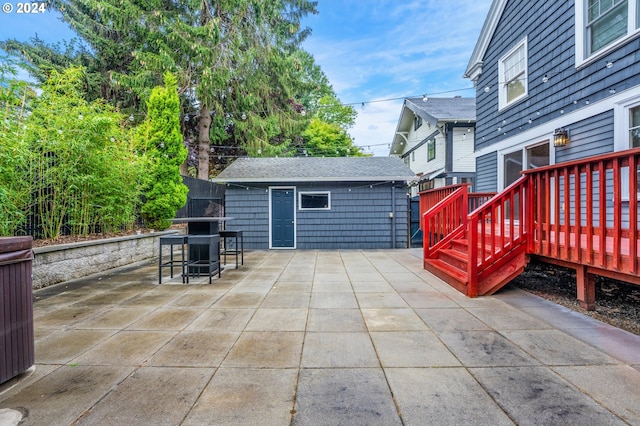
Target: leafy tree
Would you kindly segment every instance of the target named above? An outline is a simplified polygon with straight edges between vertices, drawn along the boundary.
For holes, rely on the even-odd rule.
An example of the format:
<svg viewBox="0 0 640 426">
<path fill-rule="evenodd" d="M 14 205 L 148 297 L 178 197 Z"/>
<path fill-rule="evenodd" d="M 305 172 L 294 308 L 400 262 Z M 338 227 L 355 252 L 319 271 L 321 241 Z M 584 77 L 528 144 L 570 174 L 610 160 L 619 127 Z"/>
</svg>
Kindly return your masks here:
<svg viewBox="0 0 640 426">
<path fill-rule="evenodd" d="M 305 145 L 306 155 L 320 157 L 364 156 L 359 147 L 353 145 L 351 140 L 344 130 L 339 125 L 322 121 L 318 119 L 313 119 L 306 130 L 301 134 L 305 141 Z"/>
<path fill-rule="evenodd" d="M 146 222 L 150 227 L 160 230 L 166 229 L 170 224 L 169 219 L 173 218 L 178 210 L 186 203 L 188 189 L 182 182 L 179 168 L 186 158 L 187 150 L 183 144 L 180 128 L 180 102 L 177 90 L 177 79 L 167 72 L 164 77 L 165 85 L 154 89 L 147 103 L 148 114 L 145 120 L 140 127 L 139 135 L 139 143 L 143 148 L 149 163 L 145 193 L 146 201 L 143 205 L 141 211 Z"/>
</svg>

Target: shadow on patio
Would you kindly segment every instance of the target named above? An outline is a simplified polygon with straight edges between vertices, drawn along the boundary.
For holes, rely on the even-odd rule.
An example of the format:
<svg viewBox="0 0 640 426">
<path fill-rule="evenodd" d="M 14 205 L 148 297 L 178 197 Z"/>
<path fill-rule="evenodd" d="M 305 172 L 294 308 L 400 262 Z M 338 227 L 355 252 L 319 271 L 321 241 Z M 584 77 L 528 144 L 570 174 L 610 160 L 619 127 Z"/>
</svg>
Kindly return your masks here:
<svg viewBox="0 0 640 426">
<path fill-rule="evenodd" d="M 0 424 L 11 422 L 11 415 L 22 412 L 24 424 L 386 424 L 619 424 L 640 422 L 640 338 L 511 287 L 491 297 L 470 300 L 423 269 L 420 249 L 385 251 L 260 251 L 247 253 L 244 267 L 227 269 L 208 286 L 206 277 L 188 284 L 157 285 L 157 264 L 152 262 L 35 291 L 36 369 L 0 387 Z"/>
</svg>

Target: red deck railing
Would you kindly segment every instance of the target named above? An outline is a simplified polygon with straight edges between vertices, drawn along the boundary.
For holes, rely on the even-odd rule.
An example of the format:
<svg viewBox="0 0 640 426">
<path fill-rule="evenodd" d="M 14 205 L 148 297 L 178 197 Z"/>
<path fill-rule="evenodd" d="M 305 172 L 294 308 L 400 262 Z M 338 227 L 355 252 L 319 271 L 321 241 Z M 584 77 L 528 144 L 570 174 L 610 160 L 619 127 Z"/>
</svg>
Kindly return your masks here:
<svg viewBox="0 0 640 426">
<path fill-rule="evenodd" d="M 467 187 L 468 200 L 468 208 L 467 213 L 469 213 L 476 209 L 497 194 L 496 192 L 478 192 L 476 193 L 468 192 L 470 185 L 469 183 L 464 183 L 419 192 L 420 217 L 422 218 L 427 211 L 449 195 L 462 187 Z M 420 227 L 424 232 L 422 221 L 420 223 Z"/>
<path fill-rule="evenodd" d="M 533 208 L 529 217 L 532 234 L 528 248 L 529 253 L 572 263 L 590 266 L 638 277 L 640 269 L 638 254 L 640 250 L 640 234 L 638 230 L 638 185 L 640 157 L 640 148 L 616 153 L 602 155 L 540 168 L 523 172 L 530 178 L 532 188 L 531 201 Z"/>
<path fill-rule="evenodd" d="M 479 283 L 484 287 L 498 269 L 509 274 L 508 268 L 522 267 L 526 261 L 524 254 L 536 255 L 549 262 L 576 268 L 578 275 L 578 287 L 579 301 L 592 308 L 595 295 L 593 283 L 589 278 L 593 273 L 640 284 L 640 236 L 638 215 L 640 195 L 640 148 L 628 150 L 524 171 L 522 177 L 496 196 L 489 194 L 467 194 L 467 184 L 421 192 L 421 208 L 425 208 L 421 223 L 425 237 L 424 252 L 425 259 L 436 258 L 439 250 L 453 240 L 466 238 L 468 247 L 467 294 L 472 297 L 477 296 Z M 483 204 L 467 215 L 468 209 L 477 202 Z"/>
</svg>

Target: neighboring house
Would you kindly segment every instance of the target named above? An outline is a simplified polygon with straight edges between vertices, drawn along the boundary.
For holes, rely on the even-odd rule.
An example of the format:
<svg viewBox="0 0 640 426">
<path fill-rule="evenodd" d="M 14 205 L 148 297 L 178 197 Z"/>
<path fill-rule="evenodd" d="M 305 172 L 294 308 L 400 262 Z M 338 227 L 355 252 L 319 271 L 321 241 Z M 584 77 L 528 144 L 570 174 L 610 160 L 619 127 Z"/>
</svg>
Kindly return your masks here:
<svg viewBox="0 0 640 426">
<path fill-rule="evenodd" d="M 476 116 L 475 99 L 456 97 L 454 98 L 407 98 L 404 102 L 394 137 L 390 147 L 390 156 L 399 156 L 420 178 L 411 189 L 411 195 L 415 196 L 419 190 L 433 189 L 453 184 L 468 182 L 473 183 L 475 168 L 474 145 L 474 136 Z"/>
<path fill-rule="evenodd" d="M 240 158 L 220 173 L 214 181 L 226 184 L 225 199 L 225 215 L 235 218 L 227 223 L 228 229 L 243 229 L 245 249 L 371 249 L 406 248 L 408 244 L 408 211 L 407 182 L 416 176 L 396 157 L 349 157 L 329 158 L 295 157 L 291 158 Z"/>
<path fill-rule="evenodd" d="M 475 140 L 476 164 L 476 191 L 501 191 L 520 176 L 520 171 L 640 146 L 640 0 L 610 1 L 587 0 L 561 1 L 494 0 L 465 73 L 476 85 L 477 122 Z M 568 135 L 568 144 L 554 147 L 554 136 L 557 132 L 559 140 Z"/>
</svg>

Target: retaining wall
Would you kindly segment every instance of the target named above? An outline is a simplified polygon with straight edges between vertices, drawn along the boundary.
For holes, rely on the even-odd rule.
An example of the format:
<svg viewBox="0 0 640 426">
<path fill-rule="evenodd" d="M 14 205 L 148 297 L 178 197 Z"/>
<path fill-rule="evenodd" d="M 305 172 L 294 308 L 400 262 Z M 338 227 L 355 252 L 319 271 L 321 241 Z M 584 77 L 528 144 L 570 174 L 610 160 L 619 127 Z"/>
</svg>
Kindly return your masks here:
<svg viewBox="0 0 640 426">
<path fill-rule="evenodd" d="M 159 247 L 159 236 L 175 234 L 179 231 L 171 230 L 144 234 L 113 238 L 35 248 L 34 252 L 35 256 L 33 263 L 33 289 L 42 288 L 47 286 L 134 263 L 155 258 L 157 259 Z"/>
</svg>

